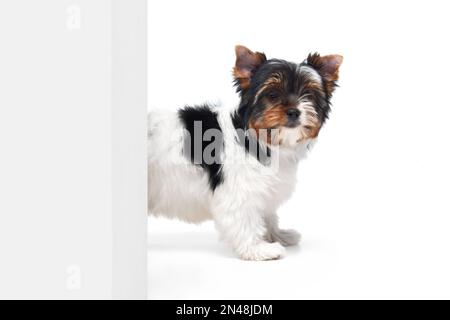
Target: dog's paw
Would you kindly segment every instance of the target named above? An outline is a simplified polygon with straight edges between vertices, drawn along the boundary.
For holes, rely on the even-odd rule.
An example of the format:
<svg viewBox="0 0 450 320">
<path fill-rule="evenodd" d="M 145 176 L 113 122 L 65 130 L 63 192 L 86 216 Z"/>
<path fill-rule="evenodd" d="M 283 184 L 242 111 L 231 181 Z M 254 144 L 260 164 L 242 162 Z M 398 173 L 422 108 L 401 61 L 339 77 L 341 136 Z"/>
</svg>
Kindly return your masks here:
<svg viewBox="0 0 450 320">
<path fill-rule="evenodd" d="M 255 261 L 259 261 L 274 260 L 282 258 L 285 254 L 286 250 L 281 244 L 275 242 L 275 243 L 262 242 L 262 243 L 249 247 L 239 253 L 240 258 L 244 260 Z"/>
<path fill-rule="evenodd" d="M 298 245 L 301 239 L 301 234 L 295 230 L 279 230 L 278 238 L 277 240 L 284 246 L 293 246 Z"/>
<path fill-rule="evenodd" d="M 301 238 L 301 234 L 294 230 L 277 230 L 269 233 L 266 238 L 267 238 L 269 242 L 277 242 L 286 247 L 289 246 L 294 246 L 298 244 L 300 242 Z"/>
</svg>

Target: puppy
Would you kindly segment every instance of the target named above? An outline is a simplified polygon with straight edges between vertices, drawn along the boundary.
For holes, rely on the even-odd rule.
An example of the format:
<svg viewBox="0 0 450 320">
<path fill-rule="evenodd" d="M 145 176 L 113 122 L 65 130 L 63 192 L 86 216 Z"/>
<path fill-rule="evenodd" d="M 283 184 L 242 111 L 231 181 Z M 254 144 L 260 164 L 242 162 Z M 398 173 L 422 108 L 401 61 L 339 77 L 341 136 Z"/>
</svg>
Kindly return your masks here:
<svg viewBox="0 0 450 320">
<path fill-rule="evenodd" d="M 330 99 L 335 89 L 339 71 L 343 58 L 339 55 L 328 55 L 310 54 L 304 62 L 298 64 L 278 59 L 267 59 L 265 54 L 252 51 L 243 46 L 236 46 L 236 63 L 233 71 L 234 79 L 240 99 L 240 104 L 231 108 L 208 105 L 186 106 L 177 112 L 153 111 L 149 113 L 148 152 L 149 214 L 180 219 L 193 224 L 212 219 L 221 237 L 230 243 L 239 257 L 245 260 L 269 260 L 281 258 L 285 253 L 285 247 L 298 244 L 301 235 L 293 230 L 281 230 L 278 225 L 277 209 L 283 202 L 287 201 L 294 191 L 298 163 L 306 154 L 315 141 L 330 112 Z"/>
</svg>

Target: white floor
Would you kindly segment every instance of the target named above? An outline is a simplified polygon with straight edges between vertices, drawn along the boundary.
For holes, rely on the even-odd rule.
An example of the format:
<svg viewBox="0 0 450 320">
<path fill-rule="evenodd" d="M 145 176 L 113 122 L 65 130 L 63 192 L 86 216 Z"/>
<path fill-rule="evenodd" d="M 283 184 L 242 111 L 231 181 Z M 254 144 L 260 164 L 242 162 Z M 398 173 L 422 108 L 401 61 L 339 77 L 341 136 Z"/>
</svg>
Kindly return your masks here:
<svg viewBox="0 0 450 320">
<path fill-rule="evenodd" d="M 306 239 L 301 246 L 289 249 L 287 257 L 281 261 L 258 262 L 246 262 L 237 259 L 227 245 L 219 242 L 212 223 L 208 223 L 201 226 L 184 225 L 179 222 L 150 219 L 149 251 L 149 299 L 270 299 L 311 297 L 315 295 L 321 296 L 320 290 L 327 287 L 327 279 L 332 278 L 335 270 L 336 252 L 332 241 L 321 239 Z"/>
<path fill-rule="evenodd" d="M 238 260 L 224 243 L 219 242 L 213 226 L 210 222 L 199 227 L 176 222 L 151 218 L 149 223 L 149 299 L 319 299 L 338 298 L 347 299 L 384 298 L 450 298 L 450 287 L 449 238 L 447 234 L 439 234 L 439 230 L 423 239 L 418 234 L 414 236 L 407 230 L 396 232 L 392 226 L 381 231 L 379 222 L 360 219 L 348 222 L 348 214 L 332 216 L 334 212 L 327 214 L 305 213 L 293 219 L 304 224 L 295 225 L 303 234 L 303 240 L 299 247 L 289 249 L 287 257 L 283 260 L 264 262 L 246 262 Z M 405 222 L 405 227 L 411 228 L 414 221 Z"/>
</svg>

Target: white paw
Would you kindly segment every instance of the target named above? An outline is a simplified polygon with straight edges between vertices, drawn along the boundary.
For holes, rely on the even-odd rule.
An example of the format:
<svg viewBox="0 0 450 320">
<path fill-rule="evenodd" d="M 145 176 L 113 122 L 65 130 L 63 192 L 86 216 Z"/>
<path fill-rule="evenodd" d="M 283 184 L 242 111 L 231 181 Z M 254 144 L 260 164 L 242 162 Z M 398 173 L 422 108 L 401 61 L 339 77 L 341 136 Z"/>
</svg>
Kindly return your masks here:
<svg viewBox="0 0 450 320">
<path fill-rule="evenodd" d="M 248 247 L 243 250 L 238 250 L 239 255 L 241 259 L 246 260 L 255 261 L 259 261 L 274 260 L 282 258 L 285 254 L 286 250 L 281 244 L 275 242 L 275 243 L 262 242 L 262 243 L 249 247 Z"/>
</svg>

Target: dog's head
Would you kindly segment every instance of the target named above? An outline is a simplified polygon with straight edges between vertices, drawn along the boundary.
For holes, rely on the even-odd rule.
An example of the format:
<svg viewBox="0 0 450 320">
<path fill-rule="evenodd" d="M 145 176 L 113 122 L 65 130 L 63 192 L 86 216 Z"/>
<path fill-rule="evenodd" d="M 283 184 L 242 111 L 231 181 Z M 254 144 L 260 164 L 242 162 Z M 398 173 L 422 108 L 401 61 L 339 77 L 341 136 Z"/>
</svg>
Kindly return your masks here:
<svg viewBox="0 0 450 320">
<path fill-rule="evenodd" d="M 241 96 L 241 103 L 238 113 L 243 122 L 245 127 L 270 144 L 285 146 L 292 146 L 307 139 L 316 138 L 330 111 L 330 99 L 336 86 L 340 66 L 344 58 L 339 55 L 320 56 L 319 54 L 310 54 L 306 60 L 299 64 L 277 59 L 268 60 L 264 53 L 254 52 L 243 46 L 236 46 L 236 64 L 233 71 L 236 86 Z"/>
</svg>

